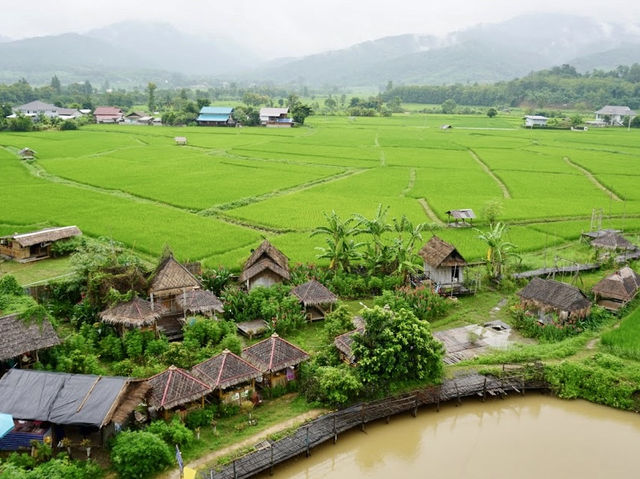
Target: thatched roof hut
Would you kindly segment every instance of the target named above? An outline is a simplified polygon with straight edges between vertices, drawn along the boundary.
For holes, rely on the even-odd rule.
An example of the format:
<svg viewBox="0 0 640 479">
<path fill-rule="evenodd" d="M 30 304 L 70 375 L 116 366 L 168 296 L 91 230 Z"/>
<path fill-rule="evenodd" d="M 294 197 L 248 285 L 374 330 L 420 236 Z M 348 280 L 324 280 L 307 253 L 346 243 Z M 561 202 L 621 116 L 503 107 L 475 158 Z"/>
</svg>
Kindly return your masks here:
<svg viewBox="0 0 640 479">
<path fill-rule="evenodd" d="M 176 297 L 176 302 L 185 313 L 200 314 L 211 316 L 217 313 L 223 314 L 224 310 L 222 301 L 213 293 L 207 290 L 195 289 L 186 292 Z"/>
<path fill-rule="evenodd" d="M 243 359 L 226 349 L 223 352 L 203 362 L 198 364 L 192 368 L 192 374 L 196 377 L 207 383 L 212 390 L 221 389 L 225 389 L 260 378 L 263 373 Z"/>
<path fill-rule="evenodd" d="M 61 342 L 50 322 L 45 320 L 40 324 L 34 322 L 28 323 L 21 319 L 18 313 L 0 317 L 0 361 L 7 360 L 21 356 L 27 353 L 56 346 Z"/>
<path fill-rule="evenodd" d="M 32 261 L 49 257 L 51 253 L 51 246 L 54 242 L 66 240 L 83 234 L 77 226 L 60 227 L 48 228 L 32 232 L 17 234 L 6 236 L 0 238 L 0 255 L 4 255 L 21 262 Z"/>
<path fill-rule="evenodd" d="M 598 237 L 591 241 L 591 245 L 596 248 L 600 248 L 612 250 L 622 250 L 631 251 L 637 249 L 637 246 L 632 243 L 625 238 L 621 234 L 610 233 Z"/>
<path fill-rule="evenodd" d="M 357 361 L 352 350 L 352 346 L 355 334 L 363 334 L 365 330 L 364 324 L 354 330 L 348 332 L 337 336 L 334 340 L 334 344 L 340 353 L 342 360 L 348 363 L 348 364 L 355 365 Z"/>
<path fill-rule="evenodd" d="M 309 354 L 291 343 L 282 338 L 275 332 L 272 336 L 251 346 L 244 349 L 242 356 L 249 362 L 264 373 L 271 373 L 283 370 L 288 367 L 292 367 L 297 365 L 309 358 Z"/>
<path fill-rule="evenodd" d="M 23 159 L 32 159 L 34 158 L 36 154 L 35 150 L 32 149 L 28 147 L 25 147 L 18 152 L 19 156 Z"/>
<path fill-rule="evenodd" d="M 538 278 L 533 278 L 528 285 L 517 293 L 524 307 L 528 309 L 533 309 L 543 313 L 556 312 L 561 320 L 565 320 L 571 318 L 583 318 L 589 315 L 591 303 L 584 293 L 580 289 L 565 283 L 553 280 L 546 280 Z"/>
<path fill-rule="evenodd" d="M 640 289 L 640 276 L 634 270 L 629 267 L 625 267 L 601 280 L 593 286 L 592 291 L 595 295 L 599 305 L 613 311 L 618 310 L 634 298 Z"/>
<path fill-rule="evenodd" d="M 132 300 L 122 303 L 117 304 L 98 314 L 103 322 L 117 326 L 131 328 L 142 328 L 146 326 L 153 326 L 162 315 L 163 309 L 161 305 L 154 305 L 150 302 L 135 296 Z"/>
<path fill-rule="evenodd" d="M 184 266 L 174 259 L 173 255 L 169 255 L 158 266 L 151 279 L 149 288 L 151 296 L 170 296 L 179 294 L 189 290 L 201 288 L 201 284 L 193 274 Z"/>
<path fill-rule="evenodd" d="M 212 391 L 211 387 L 203 381 L 197 378 L 184 370 L 172 365 L 166 370 L 146 380 L 151 385 L 151 394 L 149 400 L 149 405 L 152 410 L 168 410 L 203 398 Z"/>
<path fill-rule="evenodd" d="M 426 277 L 440 285 L 459 285 L 463 283 L 464 279 L 464 268 L 467 264 L 465 260 L 453 245 L 444 241 L 437 236 L 434 235 L 423 247 L 418 254 L 424 259 L 424 269 Z"/>
<path fill-rule="evenodd" d="M 306 311 L 309 320 L 323 319 L 328 309 L 330 310 L 331 306 L 337 302 L 338 297 L 322 284 L 314 279 L 297 286 L 291 290 L 291 294 L 299 299 Z"/>
<path fill-rule="evenodd" d="M 267 322 L 261 319 L 256 320 L 241 322 L 236 323 L 236 327 L 240 333 L 252 339 L 254 336 L 258 336 L 264 334 L 268 330 L 269 326 Z"/>
<path fill-rule="evenodd" d="M 245 263 L 242 273 L 239 279 L 240 282 L 245 282 L 248 290 L 258 286 L 268 287 L 274 284 L 279 283 L 290 278 L 288 259 L 285 255 L 271 244 L 268 240 L 264 240 L 260 246 L 253 251 L 251 255 Z"/>
<path fill-rule="evenodd" d="M 448 225 L 451 227 L 468 227 L 472 226 L 473 220 L 477 217 L 472 209 L 456 209 L 446 211 L 448 218 Z M 453 223 L 452 224 L 451 219 L 454 219 Z"/>
</svg>

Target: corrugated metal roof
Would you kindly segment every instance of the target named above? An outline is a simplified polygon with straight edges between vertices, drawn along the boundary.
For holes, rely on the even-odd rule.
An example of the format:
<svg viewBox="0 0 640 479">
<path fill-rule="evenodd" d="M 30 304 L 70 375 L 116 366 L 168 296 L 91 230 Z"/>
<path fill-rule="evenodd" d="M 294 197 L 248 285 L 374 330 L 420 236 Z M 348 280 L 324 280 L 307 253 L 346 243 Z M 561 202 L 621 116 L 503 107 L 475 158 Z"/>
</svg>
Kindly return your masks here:
<svg viewBox="0 0 640 479">
<path fill-rule="evenodd" d="M 229 120 L 230 116 L 231 115 L 217 114 L 219 115 L 211 114 L 200 114 L 197 119 L 197 121 L 208 121 L 225 122 Z"/>
<path fill-rule="evenodd" d="M 200 109 L 200 114 L 226 115 L 230 115 L 233 111 L 232 107 L 206 106 L 205 106 Z"/>
<path fill-rule="evenodd" d="M 472 209 L 459 209 L 457 210 L 450 210 L 446 212 L 446 214 L 451 215 L 453 218 L 458 219 L 472 219 L 476 218 L 476 217 Z"/>
<path fill-rule="evenodd" d="M 265 107 L 260 110 L 259 114 L 261 117 L 266 116 L 272 117 L 276 117 L 284 114 L 284 115 L 288 114 L 289 110 L 288 108 L 281 108 Z"/>
<path fill-rule="evenodd" d="M 597 113 L 595 114 L 608 115 L 634 116 L 636 113 L 627 106 L 607 105 L 601 109 L 595 112 Z"/>
</svg>

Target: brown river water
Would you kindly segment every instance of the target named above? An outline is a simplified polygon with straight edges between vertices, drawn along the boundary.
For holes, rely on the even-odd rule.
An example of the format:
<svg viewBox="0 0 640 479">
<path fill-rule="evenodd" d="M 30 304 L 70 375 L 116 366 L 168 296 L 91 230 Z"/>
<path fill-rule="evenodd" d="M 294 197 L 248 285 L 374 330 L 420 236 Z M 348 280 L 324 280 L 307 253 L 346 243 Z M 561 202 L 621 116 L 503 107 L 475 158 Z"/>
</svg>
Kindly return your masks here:
<svg viewBox="0 0 640 479">
<path fill-rule="evenodd" d="M 640 415 L 621 411 L 579 400 L 567 401 L 544 395 L 531 394 L 524 397 L 513 397 L 503 400 L 495 399 L 482 403 L 476 400 L 466 400 L 459 408 L 452 404 L 444 405 L 438 413 L 434 408 L 420 408 L 415 419 L 408 413 L 391 418 L 390 424 L 381 421 L 367 425 L 364 433 L 357 429 L 340 435 L 335 446 L 331 441 L 312 450 L 310 458 L 301 457 L 275 467 L 273 478 L 278 479 L 336 479 L 341 478 L 394 479 L 417 478 L 531 478 L 540 479 L 581 478 L 625 478 L 640 477 Z M 270 477 L 264 473 L 261 478 Z"/>
</svg>

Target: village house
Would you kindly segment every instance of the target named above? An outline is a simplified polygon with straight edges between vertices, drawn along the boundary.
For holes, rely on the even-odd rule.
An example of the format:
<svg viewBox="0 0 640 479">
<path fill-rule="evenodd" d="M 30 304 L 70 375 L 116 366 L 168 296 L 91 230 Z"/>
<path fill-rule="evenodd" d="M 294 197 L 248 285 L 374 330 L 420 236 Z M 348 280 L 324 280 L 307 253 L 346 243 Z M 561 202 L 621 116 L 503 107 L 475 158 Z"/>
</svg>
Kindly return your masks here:
<svg viewBox="0 0 640 479">
<path fill-rule="evenodd" d="M 157 331 L 157 321 L 162 317 L 163 309 L 161 304 L 154 305 L 150 302 L 135 296 L 132 300 L 117 304 L 98 314 L 103 322 L 114 326 L 120 335 L 124 335 L 127 330 L 132 329 L 148 330 Z"/>
<path fill-rule="evenodd" d="M 309 358 L 309 354 L 291 343 L 282 338 L 277 333 L 273 333 L 270 337 L 244 349 L 242 355 L 244 359 L 261 371 L 263 375 L 263 380 L 262 384 L 267 387 L 281 386 L 285 386 L 288 382 L 296 379 L 296 369 L 298 365 Z"/>
<path fill-rule="evenodd" d="M 596 122 L 601 122 L 610 126 L 625 126 L 626 121 L 630 122 L 637 114 L 627 106 L 617 106 L 607 105 L 595 112 Z"/>
<path fill-rule="evenodd" d="M 245 263 L 243 270 L 239 278 L 240 283 L 245 283 L 248 292 L 257 287 L 269 287 L 290 279 L 290 275 L 287 257 L 267 240 L 264 240 L 258 248 L 252 251 L 251 255 Z"/>
<path fill-rule="evenodd" d="M 326 313 L 331 311 L 332 307 L 338 300 L 337 296 L 322 284 L 313 279 L 292 289 L 291 294 L 299 299 L 305 310 L 306 317 L 310 321 L 320 320 L 324 319 Z"/>
<path fill-rule="evenodd" d="M 176 300 L 177 306 L 183 311 L 183 315 L 186 319 L 187 314 L 201 315 L 209 317 L 217 318 L 217 314 L 224 314 L 224 309 L 222 301 L 211 291 L 199 289 L 192 289 L 177 296 Z"/>
<path fill-rule="evenodd" d="M 0 380 L 0 412 L 11 415 L 15 422 L 15 429 L 0 440 L 0 449 L 15 450 L 24 447 L 30 447 L 30 440 L 44 441 L 48 436 L 54 445 L 64 437 L 68 437 L 78 444 L 83 437 L 89 439 L 94 446 L 102 445 L 126 423 L 134 410 L 141 401 L 132 401 L 132 394 L 141 399 L 144 393 L 130 378 L 11 369 Z"/>
<path fill-rule="evenodd" d="M 548 118 L 544 116 L 538 115 L 528 115 L 524 117 L 525 122 L 524 126 L 532 128 L 537 127 L 547 127 Z"/>
<path fill-rule="evenodd" d="M 589 315 L 591 308 L 591 303 L 584 293 L 579 289 L 563 282 L 533 278 L 528 285 L 517 293 L 521 300 L 521 304 L 526 310 L 538 313 L 538 320 L 544 324 L 551 323 L 554 315 L 562 322 L 585 318 Z"/>
<path fill-rule="evenodd" d="M 96 123 L 120 123 L 124 121 L 124 114 L 122 110 L 117 107 L 105 106 L 100 106 L 95 109 L 93 114 L 95 119 Z"/>
<path fill-rule="evenodd" d="M 153 122 L 153 117 L 145 114 L 144 112 L 134 111 L 124 116 L 124 123 L 134 125 L 151 125 Z"/>
<path fill-rule="evenodd" d="M 334 344 L 340 355 L 340 359 L 347 364 L 353 366 L 357 365 L 357 359 L 356 359 L 352 349 L 355 335 L 358 334 L 362 335 L 365 331 L 365 327 L 364 322 L 360 319 L 359 323 L 355 329 L 338 336 L 334 339 Z"/>
<path fill-rule="evenodd" d="M 199 126 L 235 126 L 235 122 L 232 116 L 234 108 L 229 107 L 205 106 L 201 108 L 199 115 L 196 120 Z"/>
<path fill-rule="evenodd" d="M 162 411 L 166 420 L 170 411 L 179 408 L 183 411 L 200 407 L 204 407 L 204 398 L 213 391 L 210 386 L 190 373 L 173 365 L 164 371 L 145 380 L 150 387 L 150 396 L 148 401 L 149 411 L 153 416 Z"/>
<path fill-rule="evenodd" d="M 436 285 L 436 289 L 441 290 L 462 291 L 462 284 L 464 280 L 464 269 L 467 264 L 465 260 L 455 247 L 434 235 L 423 247 L 418 254 L 424 259 L 424 270 L 426 277 Z"/>
<path fill-rule="evenodd" d="M 0 317 L 0 376 L 3 371 L 3 364 L 8 367 L 13 367 L 17 366 L 24 367 L 38 361 L 38 351 L 52 347 L 62 343 L 49 321 L 44 320 L 40 323 L 33 321 L 29 322 L 20 318 L 20 314 L 11 314 Z"/>
<path fill-rule="evenodd" d="M 293 119 L 288 117 L 289 109 L 287 108 L 280 108 L 266 107 L 261 109 L 259 113 L 261 126 L 270 127 L 292 127 L 294 124 Z"/>
<path fill-rule="evenodd" d="M 32 232 L 0 237 L 0 256 L 4 256 L 19 262 L 29 262 L 47 258 L 51 256 L 51 248 L 53 243 L 61 241 L 65 241 L 82 234 L 80 230 L 75 226 L 48 228 Z"/>
<path fill-rule="evenodd" d="M 257 320 L 245 321 L 236 323 L 236 325 L 238 332 L 251 340 L 253 337 L 257 337 L 261 336 L 268 331 L 269 327 L 268 323 L 262 319 L 255 319 Z"/>
<path fill-rule="evenodd" d="M 262 373 L 248 362 L 226 349 L 223 352 L 209 359 L 194 366 L 191 371 L 193 375 L 209 385 L 212 391 L 217 392 L 220 401 L 224 403 L 238 403 L 243 400 L 249 400 L 253 391 L 255 391 L 255 381 L 262 379 Z"/>
<path fill-rule="evenodd" d="M 456 210 L 452 210 L 446 211 L 448 218 L 448 227 L 473 227 L 473 220 L 477 217 L 472 209 L 458 209 Z M 453 218 L 453 222 L 451 221 Z"/>
<path fill-rule="evenodd" d="M 640 289 L 640 276 L 630 267 L 626 266 L 604 278 L 593 286 L 592 291 L 598 305 L 611 311 L 615 312 L 622 308 L 635 297 Z"/>
<path fill-rule="evenodd" d="M 18 113 L 36 120 L 38 116 L 42 115 L 48 118 L 58 118 L 62 120 L 73 119 L 82 116 L 82 113 L 76 109 L 59 107 L 55 105 L 36 100 L 13 108 L 14 114 L 9 116 L 8 118 L 15 118 Z"/>
</svg>

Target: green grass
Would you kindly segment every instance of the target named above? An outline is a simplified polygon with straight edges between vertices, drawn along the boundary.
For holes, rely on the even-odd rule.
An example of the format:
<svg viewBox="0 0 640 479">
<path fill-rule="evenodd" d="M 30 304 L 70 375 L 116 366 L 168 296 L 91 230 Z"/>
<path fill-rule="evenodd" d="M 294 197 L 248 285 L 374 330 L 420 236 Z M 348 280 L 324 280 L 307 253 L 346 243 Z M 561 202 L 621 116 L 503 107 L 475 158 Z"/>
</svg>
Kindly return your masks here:
<svg viewBox="0 0 640 479">
<path fill-rule="evenodd" d="M 19 263 L 12 261 L 4 261 L 0 260 L 0 277 L 5 274 L 12 274 L 21 285 L 26 285 L 41 281 L 50 280 L 71 274 L 72 272 L 68 256 L 61 258 L 49 259 L 26 263 Z"/>
<path fill-rule="evenodd" d="M 601 340 L 601 344 L 605 350 L 620 357 L 640 361 L 640 303 L 635 302 L 636 309 L 623 319 L 618 328 L 610 330 L 602 335 Z"/>
</svg>

